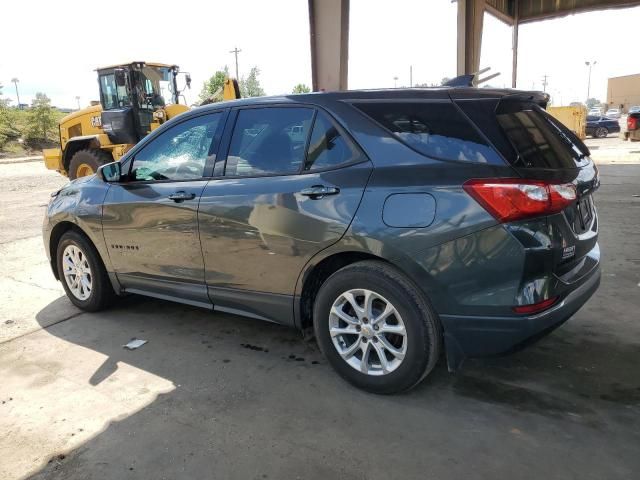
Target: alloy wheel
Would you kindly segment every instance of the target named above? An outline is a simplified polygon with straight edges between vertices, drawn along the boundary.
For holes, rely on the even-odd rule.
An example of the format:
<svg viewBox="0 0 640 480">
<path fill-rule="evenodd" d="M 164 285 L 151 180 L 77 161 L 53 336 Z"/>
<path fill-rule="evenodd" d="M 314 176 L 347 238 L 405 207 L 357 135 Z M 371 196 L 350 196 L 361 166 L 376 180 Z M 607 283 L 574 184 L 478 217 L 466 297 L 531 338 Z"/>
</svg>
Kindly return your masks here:
<svg viewBox="0 0 640 480">
<path fill-rule="evenodd" d="M 406 356 L 407 344 L 407 332 L 399 312 L 391 302 L 381 295 L 369 289 L 351 289 L 339 295 L 332 305 L 329 316 L 329 332 L 334 346 L 343 360 L 353 368 L 367 375 L 377 376 L 389 374 L 398 368 Z"/>
<path fill-rule="evenodd" d="M 64 249 L 62 261 L 64 278 L 67 285 L 72 294 L 78 299 L 82 301 L 86 300 L 90 297 L 92 289 L 92 274 L 88 259 L 84 252 L 77 245 L 69 245 Z"/>
</svg>

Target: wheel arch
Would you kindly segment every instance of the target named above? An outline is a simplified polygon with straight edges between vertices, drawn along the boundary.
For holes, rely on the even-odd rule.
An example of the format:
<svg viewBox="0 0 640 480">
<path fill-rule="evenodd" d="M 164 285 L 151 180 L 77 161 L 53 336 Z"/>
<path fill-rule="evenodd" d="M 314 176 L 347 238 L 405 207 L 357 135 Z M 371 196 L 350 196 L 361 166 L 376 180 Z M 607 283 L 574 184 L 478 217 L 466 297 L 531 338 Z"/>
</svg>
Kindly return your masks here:
<svg viewBox="0 0 640 480">
<path fill-rule="evenodd" d="M 57 263 L 57 250 L 60 240 L 64 234 L 70 231 L 74 231 L 83 237 L 93 248 L 99 261 L 105 269 L 115 292 L 119 295 L 122 290 L 122 287 L 115 273 L 110 271 L 107 265 L 110 260 L 104 258 L 96 244 L 86 232 L 82 228 L 72 221 L 64 220 L 56 224 L 53 228 L 49 237 L 49 245 L 47 246 L 49 253 L 50 263 L 55 279 L 60 280 Z"/>
<path fill-rule="evenodd" d="M 51 265 L 54 275 L 57 280 L 60 280 L 57 263 L 57 250 L 60 240 L 65 233 L 69 231 L 74 231 L 81 235 L 97 250 L 96 246 L 90 238 L 79 226 L 72 222 L 68 221 L 61 221 L 53 227 L 49 239 L 49 243 L 48 247 L 49 251 L 49 257 L 51 260 Z"/>
<path fill-rule="evenodd" d="M 301 276 L 301 287 L 296 296 L 294 316 L 298 325 L 302 330 L 313 326 L 313 305 L 318 291 L 321 285 L 335 272 L 344 267 L 357 262 L 365 260 L 379 260 L 388 263 L 388 261 L 380 257 L 370 253 L 361 251 L 343 251 L 330 254 L 308 266 Z"/>
</svg>

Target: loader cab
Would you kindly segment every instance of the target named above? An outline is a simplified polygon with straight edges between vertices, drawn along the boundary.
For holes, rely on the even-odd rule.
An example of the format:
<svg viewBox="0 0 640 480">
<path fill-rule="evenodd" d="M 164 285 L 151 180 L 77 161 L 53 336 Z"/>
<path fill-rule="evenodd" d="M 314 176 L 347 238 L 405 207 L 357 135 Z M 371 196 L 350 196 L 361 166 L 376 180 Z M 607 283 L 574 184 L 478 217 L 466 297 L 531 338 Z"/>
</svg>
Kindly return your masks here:
<svg viewBox="0 0 640 480">
<path fill-rule="evenodd" d="M 178 66 L 140 62 L 113 66 L 98 69 L 98 78 L 102 108 L 101 125 L 113 144 L 135 144 L 166 119 L 166 106 L 179 103 L 180 93 L 177 82 L 179 71 Z M 185 80 L 188 85 L 191 79 L 186 74 Z"/>
</svg>

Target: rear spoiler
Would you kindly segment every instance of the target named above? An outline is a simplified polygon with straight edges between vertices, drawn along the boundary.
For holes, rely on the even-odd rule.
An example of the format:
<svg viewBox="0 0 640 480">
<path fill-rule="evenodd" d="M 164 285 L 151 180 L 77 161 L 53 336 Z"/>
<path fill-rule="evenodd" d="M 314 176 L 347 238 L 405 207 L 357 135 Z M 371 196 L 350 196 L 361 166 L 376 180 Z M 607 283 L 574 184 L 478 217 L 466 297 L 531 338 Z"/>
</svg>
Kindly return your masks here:
<svg viewBox="0 0 640 480">
<path fill-rule="evenodd" d="M 550 100 L 550 95 L 545 92 L 535 91 L 524 91 L 520 92 L 517 92 L 503 96 L 500 100 L 500 102 L 507 101 L 512 101 L 532 103 L 536 104 L 545 109 Z"/>
<path fill-rule="evenodd" d="M 472 92 L 466 88 L 462 89 L 454 89 L 448 92 L 450 97 L 453 101 L 468 99 L 493 99 L 499 102 L 516 102 L 533 103 L 545 109 L 551 98 L 548 93 L 537 91 L 525 91 L 506 89 L 474 88 Z"/>
</svg>

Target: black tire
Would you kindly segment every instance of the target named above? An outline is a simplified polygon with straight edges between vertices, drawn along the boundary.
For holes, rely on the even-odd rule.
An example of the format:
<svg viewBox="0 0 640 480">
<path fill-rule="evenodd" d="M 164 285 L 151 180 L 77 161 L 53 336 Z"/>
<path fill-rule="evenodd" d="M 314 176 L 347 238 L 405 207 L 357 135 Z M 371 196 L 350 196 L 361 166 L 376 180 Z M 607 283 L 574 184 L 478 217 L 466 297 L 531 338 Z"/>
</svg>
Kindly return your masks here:
<svg viewBox="0 0 640 480">
<path fill-rule="evenodd" d="M 68 174 L 69 178 L 73 180 L 82 176 L 86 176 L 88 174 L 82 172 L 87 166 L 91 168 L 94 174 L 99 167 L 107 163 L 113 162 L 112 156 L 108 153 L 99 149 L 83 149 L 85 150 L 80 150 L 74 154 L 70 161 Z"/>
<path fill-rule="evenodd" d="M 440 355 L 442 342 L 441 328 L 438 320 L 428 301 L 412 282 L 394 267 L 382 261 L 368 260 L 349 265 L 334 273 L 322 284 L 314 303 L 314 324 L 315 334 L 320 348 L 327 360 L 342 377 L 354 385 L 369 392 L 380 394 L 390 394 L 405 391 L 418 384 L 434 368 Z M 352 366 L 340 356 L 329 333 L 330 311 L 334 303 L 343 293 L 353 289 L 367 289 L 381 295 L 393 305 L 401 317 L 406 331 L 406 354 L 397 368 L 389 373 L 375 376 L 363 373 Z"/>
<path fill-rule="evenodd" d="M 597 138 L 604 138 L 608 136 L 609 132 L 607 128 L 605 127 L 599 127 L 595 130 L 594 135 L 594 137 Z"/>
<path fill-rule="evenodd" d="M 93 312 L 101 310 L 109 306 L 113 301 L 116 296 L 103 263 L 97 251 L 93 245 L 84 235 L 72 230 L 63 234 L 58 244 L 56 251 L 56 260 L 59 277 L 65 291 L 70 301 L 79 308 L 86 311 Z M 88 298 L 83 300 L 75 296 L 71 290 L 64 275 L 63 262 L 63 255 L 66 248 L 71 245 L 76 246 L 85 255 L 90 268 L 92 288 Z"/>
</svg>

